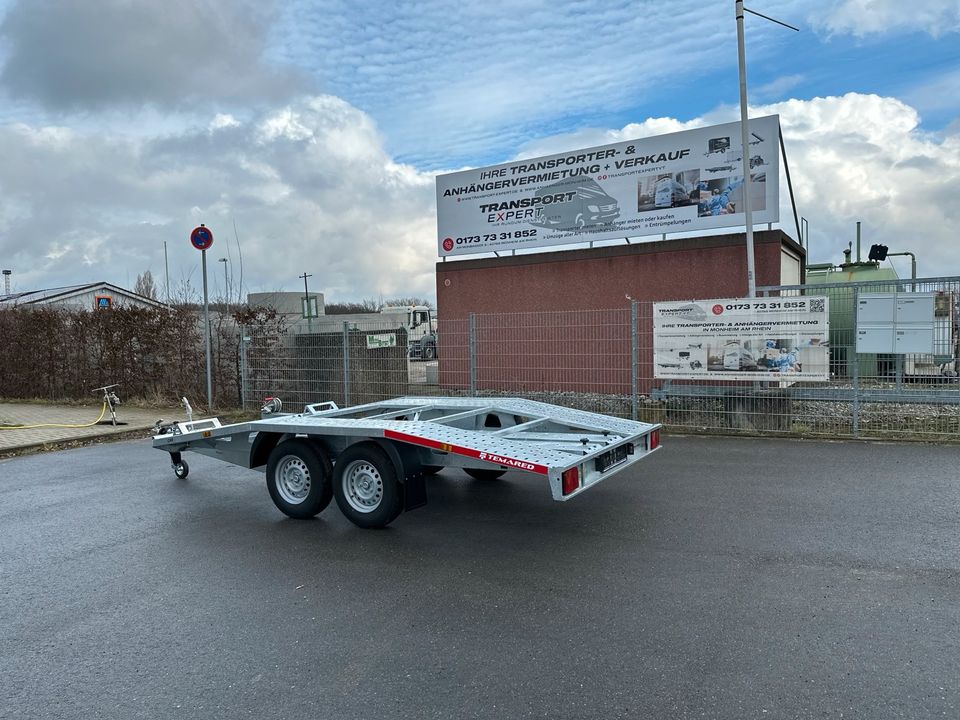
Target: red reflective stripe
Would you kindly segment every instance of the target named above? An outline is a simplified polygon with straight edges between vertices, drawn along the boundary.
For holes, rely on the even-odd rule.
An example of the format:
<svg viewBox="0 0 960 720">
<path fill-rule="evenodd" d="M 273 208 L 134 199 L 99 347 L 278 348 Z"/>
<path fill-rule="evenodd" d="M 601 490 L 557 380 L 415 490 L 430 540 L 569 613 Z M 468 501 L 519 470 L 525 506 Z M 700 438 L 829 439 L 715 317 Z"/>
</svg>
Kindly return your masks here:
<svg viewBox="0 0 960 720">
<path fill-rule="evenodd" d="M 386 438 L 433 449 L 483 460 L 506 467 L 545 475 L 549 474 L 549 468 L 544 465 L 529 462 L 493 453 L 475 450 L 471 448 L 452 445 L 431 439 L 385 429 L 384 436 Z"/>
</svg>

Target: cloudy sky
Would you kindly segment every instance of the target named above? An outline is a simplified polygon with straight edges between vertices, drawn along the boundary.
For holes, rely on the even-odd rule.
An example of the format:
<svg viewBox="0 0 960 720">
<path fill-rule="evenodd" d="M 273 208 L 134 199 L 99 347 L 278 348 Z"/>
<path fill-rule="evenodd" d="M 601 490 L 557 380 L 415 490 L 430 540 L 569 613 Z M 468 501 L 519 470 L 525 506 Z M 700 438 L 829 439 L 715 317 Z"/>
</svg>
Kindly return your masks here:
<svg viewBox="0 0 960 720">
<path fill-rule="evenodd" d="M 105 280 L 129 287 L 148 268 L 163 286 L 165 241 L 173 289 L 200 285 L 199 254 L 188 245 L 189 230 L 202 221 L 215 232 L 211 276 L 215 294 L 224 290 L 222 256 L 238 286 L 241 262 L 246 291 L 296 290 L 303 271 L 328 301 L 397 296 L 433 297 L 437 250 L 434 178 L 437 173 L 739 119 L 734 2 L 615 0 L 360 3 L 339 0 L 0 0 L 0 266 L 12 269 L 15 291 Z M 747 53 L 751 114 L 780 114 L 799 211 L 810 222 L 810 262 L 838 261 L 861 219 L 865 246 L 879 242 L 918 254 L 920 275 L 960 275 L 960 0 L 751 0 L 746 6 L 802 28 L 800 34 L 747 15 Z M 784 230 L 795 235 L 785 188 L 781 212 Z M 901 258 L 897 270 L 908 276 L 909 262 Z"/>
</svg>

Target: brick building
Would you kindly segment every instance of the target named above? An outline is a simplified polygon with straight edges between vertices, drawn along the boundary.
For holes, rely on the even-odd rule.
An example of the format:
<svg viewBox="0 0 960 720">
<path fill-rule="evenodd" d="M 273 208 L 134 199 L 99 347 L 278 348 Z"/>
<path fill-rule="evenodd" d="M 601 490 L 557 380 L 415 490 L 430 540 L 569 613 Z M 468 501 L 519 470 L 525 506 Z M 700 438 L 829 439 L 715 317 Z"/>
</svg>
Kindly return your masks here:
<svg viewBox="0 0 960 720">
<path fill-rule="evenodd" d="M 441 385 L 460 388 L 470 385 L 470 318 L 473 314 L 474 385 L 482 391 L 485 385 L 503 390 L 560 389 L 612 392 L 631 387 L 630 366 L 631 342 L 639 342 L 641 348 L 652 348 L 651 302 L 747 295 L 745 233 L 737 233 L 573 250 L 568 250 L 436 263 Z M 779 229 L 754 232 L 756 285 L 798 284 L 804 281 L 805 250 Z M 641 351 L 638 377 L 652 378 L 652 360 Z M 638 341 L 631 337 L 631 302 L 639 303 Z"/>
</svg>

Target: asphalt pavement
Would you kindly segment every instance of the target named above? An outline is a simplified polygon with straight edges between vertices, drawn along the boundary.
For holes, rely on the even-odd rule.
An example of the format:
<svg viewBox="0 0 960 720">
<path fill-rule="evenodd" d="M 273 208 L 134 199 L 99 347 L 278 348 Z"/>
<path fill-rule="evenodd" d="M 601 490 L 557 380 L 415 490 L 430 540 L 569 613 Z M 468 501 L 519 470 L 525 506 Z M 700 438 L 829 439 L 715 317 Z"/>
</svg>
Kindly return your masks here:
<svg viewBox="0 0 960 720">
<path fill-rule="evenodd" d="M 262 475 L 191 454 L 189 480 L 176 481 L 164 454 L 137 440 L 16 458 L 0 462 L 0 717 L 5 718 L 691 718 L 960 718 L 960 448 L 944 446 L 666 437 L 662 451 L 567 503 L 553 503 L 543 479 L 514 472 L 495 482 L 474 481 L 447 469 L 432 481 L 429 506 L 403 515 L 384 531 L 360 531 L 332 506 L 311 522 L 286 519 L 270 502 Z"/>
</svg>

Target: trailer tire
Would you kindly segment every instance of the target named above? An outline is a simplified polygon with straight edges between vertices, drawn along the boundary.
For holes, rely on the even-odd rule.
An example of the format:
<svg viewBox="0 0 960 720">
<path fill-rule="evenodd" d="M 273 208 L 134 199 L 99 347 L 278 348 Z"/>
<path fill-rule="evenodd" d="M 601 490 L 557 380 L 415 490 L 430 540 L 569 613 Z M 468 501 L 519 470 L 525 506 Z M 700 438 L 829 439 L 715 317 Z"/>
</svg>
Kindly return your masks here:
<svg viewBox="0 0 960 720">
<path fill-rule="evenodd" d="M 481 469 L 477 468 L 464 468 L 464 472 L 471 477 L 478 480 L 489 481 L 496 480 L 503 476 L 507 471 L 503 470 Z"/>
<path fill-rule="evenodd" d="M 266 468 L 266 482 L 271 499 L 279 510 L 291 518 L 306 519 L 315 516 L 328 506 L 332 498 L 331 476 L 332 466 L 327 454 L 322 448 L 303 439 L 295 438 L 277 444 L 270 453 Z"/>
<path fill-rule="evenodd" d="M 337 459 L 334 471 L 334 495 L 341 511 L 349 521 L 361 528 L 383 528 L 398 517 L 403 508 L 403 492 L 396 468 L 387 453 L 375 443 L 363 442 L 348 447 Z"/>
<path fill-rule="evenodd" d="M 189 474 L 189 464 L 185 461 L 181 460 L 180 462 L 173 464 L 174 473 L 177 478 L 182 480 L 187 478 Z"/>
</svg>

